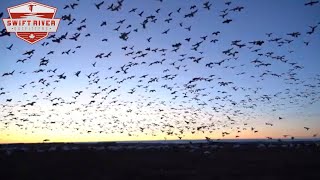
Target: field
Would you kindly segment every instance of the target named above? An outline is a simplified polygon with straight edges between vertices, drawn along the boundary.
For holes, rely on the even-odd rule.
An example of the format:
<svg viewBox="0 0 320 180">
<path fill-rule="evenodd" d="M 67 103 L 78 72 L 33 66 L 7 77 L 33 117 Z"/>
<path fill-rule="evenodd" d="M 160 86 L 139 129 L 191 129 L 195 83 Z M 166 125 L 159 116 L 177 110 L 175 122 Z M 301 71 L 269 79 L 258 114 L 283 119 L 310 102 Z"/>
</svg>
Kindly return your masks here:
<svg viewBox="0 0 320 180">
<path fill-rule="evenodd" d="M 313 143 L 309 144 L 264 145 L 252 144 L 247 145 L 225 144 L 187 144 L 183 145 L 141 144 L 129 144 L 125 145 L 109 144 L 43 144 L 2 146 L 0 156 L 0 165 L 1 179 L 5 180 L 18 179 L 46 180 L 75 179 L 109 180 L 118 179 L 134 179 L 138 180 L 145 179 L 193 179 L 197 180 L 204 179 L 215 179 L 219 180 L 228 179 L 246 180 L 253 179 L 265 180 L 286 179 L 294 180 L 309 179 L 320 179 L 320 148 L 318 144 Z"/>
</svg>

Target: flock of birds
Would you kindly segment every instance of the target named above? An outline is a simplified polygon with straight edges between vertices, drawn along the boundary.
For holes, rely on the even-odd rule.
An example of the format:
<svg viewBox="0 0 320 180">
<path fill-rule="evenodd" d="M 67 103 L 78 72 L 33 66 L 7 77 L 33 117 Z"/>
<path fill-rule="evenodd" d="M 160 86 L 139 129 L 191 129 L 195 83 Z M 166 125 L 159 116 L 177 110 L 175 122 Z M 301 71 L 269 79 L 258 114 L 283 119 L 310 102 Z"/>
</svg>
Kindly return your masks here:
<svg viewBox="0 0 320 180">
<path fill-rule="evenodd" d="M 74 139 L 82 136 L 105 137 L 117 134 L 128 137 L 153 136 L 164 138 L 183 139 L 197 134 L 208 140 L 214 135 L 227 138 L 241 138 L 242 133 L 250 133 L 253 137 L 260 133 L 261 126 L 272 129 L 283 121 L 290 125 L 290 119 L 285 116 L 286 109 L 303 109 L 319 102 L 320 74 L 308 79 L 300 75 L 305 66 L 289 57 L 296 52 L 290 48 L 294 43 L 301 43 L 307 48 L 310 43 L 318 43 L 314 37 L 319 31 L 320 21 L 305 28 L 305 32 L 292 31 L 279 36 L 276 32 L 262 32 L 265 38 L 248 41 L 239 39 L 232 40 L 227 47 L 219 47 L 225 36 L 223 31 L 212 27 L 212 34 L 199 35 L 193 32 L 197 25 L 193 19 L 206 13 L 219 12 L 218 18 L 223 27 L 241 20 L 241 14 L 246 11 L 246 7 L 239 5 L 237 1 L 224 1 L 220 9 L 210 1 L 202 2 L 196 1 L 187 8 L 172 9 L 166 5 L 166 0 L 157 0 L 153 2 L 159 7 L 150 13 L 146 10 L 134 7 L 129 8 L 124 0 L 93 2 L 88 3 L 99 13 L 113 13 L 117 16 L 133 17 L 136 21 L 114 18 L 100 21 L 97 27 L 90 27 L 89 20 L 95 16 L 79 19 L 77 10 L 84 2 L 78 0 L 58 9 L 62 13 L 60 29 L 41 42 L 37 49 L 31 46 L 17 58 L 15 68 L 0 75 L 0 93 L 0 131 L 11 137 L 13 132 L 22 132 L 26 135 L 35 134 L 52 134 L 47 137 L 40 137 L 46 141 L 55 141 L 53 134 L 66 132 Z M 65 64 L 61 61 L 58 66 L 54 61 L 59 58 L 72 59 L 74 55 L 84 53 L 96 53 L 78 68 L 75 64 L 72 72 L 63 71 Z M 175 43 L 158 44 L 156 39 L 163 39 L 174 31 L 185 31 L 191 35 L 182 39 L 174 38 Z M 96 52 L 89 44 L 94 40 L 94 44 L 107 43 L 118 51 Z M 115 36 L 98 39 L 99 35 L 88 32 L 89 28 L 101 29 Z M 13 91 L 9 91 L 7 87 L 13 77 L 26 80 Z M 4 29 L 0 33 L 1 42 L 8 42 L 15 38 Z M 275 92 L 267 88 L 273 81 L 280 82 L 285 88 Z M 317 137 L 317 133 L 305 123 L 301 128 L 310 137 Z M 210 54 L 210 50 L 218 47 L 223 49 L 214 59 Z M 301 5 L 307 7 L 319 6 L 319 1 L 308 1 Z M 15 51 L 15 44 L 9 43 L 4 50 L 8 53 Z M 17 70 L 35 62 L 39 64 L 32 69 Z M 294 139 L 295 135 L 285 130 L 282 137 Z M 273 120 L 265 122 L 263 116 L 271 116 Z M 158 37 L 148 35 L 149 31 L 156 32 Z M 242 54 L 249 54 L 252 59 L 244 59 Z M 117 38 L 123 46 L 113 42 Z M 153 29 L 157 24 L 164 29 Z M 143 42 L 137 43 L 131 39 L 137 39 Z M 248 79 L 249 83 L 242 83 L 243 79 Z M 270 133 L 266 138 L 270 139 L 274 138 Z M 61 50 L 66 44 L 70 47 Z M 129 61 L 118 60 L 123 57 Z M 43 58 L 36 59 L 36 55 Z M 167 15 L 164 11 L 170 11 Z M 0 17 L 5 15 L 1 12 Z"/>
</svg>

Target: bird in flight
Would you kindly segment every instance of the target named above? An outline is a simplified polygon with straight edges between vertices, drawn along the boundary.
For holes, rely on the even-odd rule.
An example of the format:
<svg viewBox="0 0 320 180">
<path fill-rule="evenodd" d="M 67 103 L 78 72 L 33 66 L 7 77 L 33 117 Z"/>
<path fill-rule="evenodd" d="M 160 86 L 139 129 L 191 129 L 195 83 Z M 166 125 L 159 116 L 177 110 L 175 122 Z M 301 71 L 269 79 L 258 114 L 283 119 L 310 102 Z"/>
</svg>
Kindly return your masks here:
<svg viewBox="0 0 320 180">
<path fill-rule="evenodd" d="M 319 3 L 319 1 L 311 1 L 313 0 L 309 1 L 311 2 L 305 3 L 305 6 L 312 6 Z"/>
</svg>

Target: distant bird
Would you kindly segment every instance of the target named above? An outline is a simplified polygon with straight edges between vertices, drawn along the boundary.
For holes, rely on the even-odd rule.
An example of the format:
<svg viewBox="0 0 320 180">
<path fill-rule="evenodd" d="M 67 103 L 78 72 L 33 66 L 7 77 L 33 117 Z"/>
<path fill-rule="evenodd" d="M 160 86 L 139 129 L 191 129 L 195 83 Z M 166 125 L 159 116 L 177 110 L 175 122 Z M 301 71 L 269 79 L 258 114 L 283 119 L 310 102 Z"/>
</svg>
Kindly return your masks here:
<svg viewBox="0 0 320 180">
<path fill-rule="evenodd" d="M 11 71 L 13 72 L 5 73 L 3 74 L 2 77 L 11 75 L 12 76 L 15 71 Z"/>
<path fill-rule="evenodd" d="M 35 51 L 34 49 L 29 51 L 28 51 L 23 54 L 24 55 L 33 55 Z"/>
<path fill-rule="evenodd" d="M 312 6 L 320 2 L 318 1 L 311 1 L 307 3 L 305 3 L 305 6 Z"/>
<path fill-rule="evenodd" d="M 77 71 L 75 74 L 78 78 L 79 76 L 81 72 L 82 71 Z"/>
<path fill-rule="evenodd" d="M 107 24 L 107 22 L 105 21 L 103 21 L 100 26 L 103 27 L 101 26 L 106 26 Z"/>
<path fill-rule="evenodd" d="M 314 30 L 319 26 L 309 26 L 311 29 L 311 31 L 308 31 L 307 34 L 311 35 L 312 34 L 316 31 Z"/>
<path fill-rule="evenodd" d="M 79 23 L 85 23 L 86 22 L 86 18 L 84 19 Z"/>
<path fill-rule="evenodd" d="M 99 10 L 101 5 L 105 4 L 104 3 L 104 1 L 101 2 L 97 4 L 95 4 L 96 8 Z"/>
<path fill-rule="evenodd" d="M 129 13 L 135 12 L 137 9 L 138 8 L 134 8 L 130 10 Z"/>
<path fill-rule="evenodd" d="M 227 24 L 233 21 L 231 20 L 233 19 L 227 19 L 223 21 L 223 23 L 227 23 Z"/>
<path fill-rule="evenodd" d="M 9 50 L 11 50 L 13 46 L 13 44 L 12 43 L 9 47 L 5 47 Z"/>
<path fill-rule="evenodd" d="M 210 10 L 210 9 L 212 5 L 208 0 L 207 2 L 206 2 L 203 4 L 205 9 Z"/>
</svg>

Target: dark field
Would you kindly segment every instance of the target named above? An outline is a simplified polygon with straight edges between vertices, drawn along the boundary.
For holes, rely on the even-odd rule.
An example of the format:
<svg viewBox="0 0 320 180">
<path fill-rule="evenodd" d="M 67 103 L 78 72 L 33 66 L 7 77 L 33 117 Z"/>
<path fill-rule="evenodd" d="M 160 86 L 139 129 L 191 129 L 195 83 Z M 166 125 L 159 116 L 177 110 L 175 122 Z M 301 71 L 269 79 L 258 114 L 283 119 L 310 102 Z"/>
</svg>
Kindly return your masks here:
<svg viewBox="0 0 320 180">
<path fill-rule="evenodd" d="M 243 145 L 236 147 L 230 144 L 216 145 L 205 145 L 201 144 L 185 145 L 121 145 L 104 145 L 50 145 L 46 144 L 42 145 L 30 145 L 14 149 L 3 146 L 0 155 L 0 180 L 7 180 L 16 179 L 49 180 L 72 179 L 104 180 L 121 179 L 192 179 L 196 180 L 201 179 L 235 179 L 246 180 L 251 179 L 258 180 L 269 180 L 280 179 L 301 180 L 320 179 L 320 146 L 314 143 L 306 145 L 275 145 L 275 147 L 257 147 L 257 144 Z"/>
</svg>

